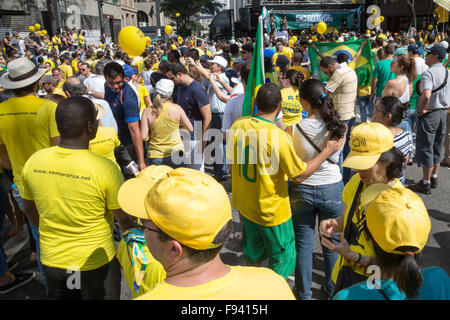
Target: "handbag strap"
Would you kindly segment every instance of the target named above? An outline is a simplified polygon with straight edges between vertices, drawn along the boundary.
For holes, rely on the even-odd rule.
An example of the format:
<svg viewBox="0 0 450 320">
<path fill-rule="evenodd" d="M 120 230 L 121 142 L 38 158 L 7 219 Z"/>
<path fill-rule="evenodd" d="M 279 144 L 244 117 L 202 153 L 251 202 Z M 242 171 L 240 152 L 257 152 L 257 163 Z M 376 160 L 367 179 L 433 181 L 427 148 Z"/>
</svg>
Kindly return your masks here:
<svg viewBox="0 0 450 320">
<path fill-rule="evenodd" d="M 305 138 L 314 148 L 319 154 L 321 151 L 314 143 L 309 137 L 303 130 L 297 122 L 296 126 L 297 128 L 302 134 Z M 332 164 L 336 165 L 337 163 L 333 161 L 328 158 L 325 160 L 329 162 Z"/>
<path fill-rule="evenodd" d="M 355 212 L 359 197 L 360 194 L 364 185 L 362 181 L 360 181 L 357 190 L 353 199 L 352 205 L 349 212 L 347 219 L 347 221 L 343 236 L 348 242 L 350 230 L 352 224 L 352 220 Z"/>
</svg>

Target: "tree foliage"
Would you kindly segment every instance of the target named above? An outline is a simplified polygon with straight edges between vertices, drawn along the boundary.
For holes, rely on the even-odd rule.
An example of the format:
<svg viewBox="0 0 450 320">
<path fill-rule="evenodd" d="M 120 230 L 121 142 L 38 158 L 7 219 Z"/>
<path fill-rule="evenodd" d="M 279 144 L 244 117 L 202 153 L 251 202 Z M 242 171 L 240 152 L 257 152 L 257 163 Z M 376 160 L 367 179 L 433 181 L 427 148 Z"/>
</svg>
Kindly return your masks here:
<svg viewBox="0 0 450 320">
<path fill-rule="evenodd" d="M 191 33 L 191 26 L 193 22 L 191 18 L 199 14 L 208 14 L 215 15 L 223 6 L 223 4 L 215 0 L 161 0 L 160 5 L 161 11 L 168 17 L 175 22 L 178 22 L 178 33 L 182 36 L 189 36 Z M 180 16 L 177 18 L 175 13 L 180 13 Z"/>
</svg>

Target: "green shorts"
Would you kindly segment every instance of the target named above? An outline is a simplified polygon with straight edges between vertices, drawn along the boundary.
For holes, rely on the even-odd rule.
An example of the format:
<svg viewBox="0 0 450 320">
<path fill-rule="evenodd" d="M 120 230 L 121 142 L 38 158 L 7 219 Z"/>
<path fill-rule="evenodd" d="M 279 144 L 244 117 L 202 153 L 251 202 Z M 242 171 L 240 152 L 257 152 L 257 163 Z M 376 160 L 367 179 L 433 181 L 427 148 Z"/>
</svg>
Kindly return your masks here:
<svg viewBox="0 0 450 320">
<path fill-rule="evenodd" d="M 246 261 L 252 264 L 257 264 L 267 259 L 269 264 L 269 268 L 273 270 L 286 279 L 293 273 L 296 263 L 296 258 L 295 239 L 292 218 L 280 225 L 271 227 L 267 227 L 256 224 L 241 215 L 243 230 L 243 250 Z"/>
</svg>

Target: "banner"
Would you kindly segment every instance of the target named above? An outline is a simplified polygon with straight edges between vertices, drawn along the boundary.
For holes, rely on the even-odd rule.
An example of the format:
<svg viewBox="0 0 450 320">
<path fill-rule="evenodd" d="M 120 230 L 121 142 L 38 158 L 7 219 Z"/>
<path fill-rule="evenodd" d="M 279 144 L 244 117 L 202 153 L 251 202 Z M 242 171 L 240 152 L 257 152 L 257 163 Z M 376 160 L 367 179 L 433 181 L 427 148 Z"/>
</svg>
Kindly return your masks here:
<svg viewBox="0 0 450 320">
<path fill-rule="evenodd" d="M 255 110 L 254 106 L 256 97 L 258 90 L 264 83 L 264 62 L 262 57 L 264 57 L 263 50 L 263 25 L 262 16 L 259 16 L 258 22 L 255 45 L 254 47 L 252 61 L 246 88 L 244 101 L 243 104 L 243 111 L 242 116 L 246 116 L 253 115 Z"/>
<path fill-rule="evenodd" d="M 358 85 L 363 86 L 371 85 L 374 67 L 373 56 L 370 41 L 368 41 L 357 61 L 353 60 L 359 50 L 364 39 L 360 39 L 360 40 L 337 43 L 326 43 L 314 42 L 314 43 L 323 56 L 331 56 L 336 59 L 338 54 L 345 53 L 349 58 L 348 65 L 354 69 L 358 77 Z M 316 78 L 318 75 L 320 81 L 325 82 L 329 80 L 328 76 L 320 71 L 320 62 L 321 58 L 313 48 L 309 45 L 309 51 L 311 62 L 311 69 Z"/>
<path fill-rule="evenodd" d="M 325 22 L 328 27 L 334 27 L 340 30 L 343 24 L 343 20 L 347 20 L 347 27 L 350 29 L 355 29 L 359 27 L 359 25 L 355 26 L 354 23 L 355 14 L 358 19 L 359 23 L 360 22 L 362 11 L 362 7 L 356 9 L 343 11 L 317 12 L 300 12 L 294 13 L 290 12 L 284 13 L 273 13 L 276 23 L 276 27 L 279 31 L 280 27 L 280 24 L 284 16 L 286 16 L 288 24 L 288 29 L 310 29 L 315 23 L 316 27 L 319 22 Z"/>
</svg>

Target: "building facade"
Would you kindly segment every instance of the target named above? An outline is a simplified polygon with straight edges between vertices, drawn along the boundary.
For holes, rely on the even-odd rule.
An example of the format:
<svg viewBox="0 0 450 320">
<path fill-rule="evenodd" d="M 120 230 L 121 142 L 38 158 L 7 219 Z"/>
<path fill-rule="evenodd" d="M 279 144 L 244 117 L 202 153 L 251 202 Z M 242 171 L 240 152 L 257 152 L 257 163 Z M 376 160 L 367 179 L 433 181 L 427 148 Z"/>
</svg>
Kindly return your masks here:
<svg viewBox="0 0 450 320">
<path fill-rule="evenodd" d="M 3 37 L 5 32 L 18 32 L 24 36 L 28 32 L 28 26 L 38 23 L 50 34 L 54 34 L 57 30 L 58 24 L 63 31 L 71 30 L 75 28 L 86 32 L 86 39 L 87 43 L 97 43 L 100 39 L 100 33 L 99 4 L 98 0 L 0 0 L 0 37 Z M 103 16 L 103 27 L 107 42 L 112 41 L 117 41 L 118 34 L 123 27 L 132 25 L 137 27 L 137 10 L 134 5 L 134 0 L 103 0 L 102 10 Z"/>
</svg>

